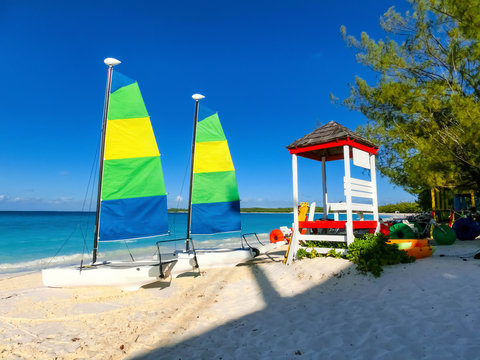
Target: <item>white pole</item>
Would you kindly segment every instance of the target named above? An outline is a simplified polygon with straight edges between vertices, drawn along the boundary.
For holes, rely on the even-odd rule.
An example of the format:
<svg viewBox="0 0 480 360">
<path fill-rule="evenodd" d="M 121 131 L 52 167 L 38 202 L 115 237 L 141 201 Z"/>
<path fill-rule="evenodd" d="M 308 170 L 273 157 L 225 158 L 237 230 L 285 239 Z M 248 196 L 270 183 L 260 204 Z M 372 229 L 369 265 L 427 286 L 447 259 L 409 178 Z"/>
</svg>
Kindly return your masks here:
<svg viewBox="0 0 480 360">
<path fill-rule="evenodd" d="M 324 155 L 322 158 L 322 175 L 323 195 L 323 217 L 325 221 L 328 217 L 328 212 L 327 193 L 326 174 L 326 159 Z"/>
<path fill-rule="evenodd" d="M 289 265 L 296 254 L 298 241 L 299 232 L 298 215 L 298 175 L 297 158 L 297 154 L 292 154 L 292 161 L 293 195 L 293 206 L 294 220 L 292 232 L 292 237 L 287 259 L 286 264 Z"/>
<path fill-rule="evenodd" d="M 344 157 L 345 179 L 346 205 L 347 215 L 346 231 L 348 245 L 354 241 L 353 228 L 352 200 L 351 187 L 350 161 L 350 145 L 344 145 Z"/>
<path fill-rule="evenodd" d="M 373 199 L 372 197 L 373 213 L 374 219 L 377 223 L 376 232 L 379 232 L 380 228 L 378 209 L 377 187 L 376 180 L 376 170 L 375 155 L 371 153 L 370 158 L 370 167 L 371 177 L 372 187 L 372 191 Z"/>
<path fill-rule="evenodd" d="M 192 200 L 193 178 L 195 153 L 197 124 L 199 104 L 199 100 L 200 100 L 206 97 L 198 93 L 191 96 L 195 101 L 194 119 L 193 128 L 193 132 L 191 152 L 190 180 L 189 191 L 189 198 L 187 218 L 186 246 L 186 251 L 189 251 L 189 242 L 191 241 L 190 236 L 192 212 Z"/>
<path fill-rule="evenodd" d="M 292 157 L 292 162 L 293 184 L 293 201 L 294 219 L 294 223 L 298 229 L 298 177 L 297 156 L 298 155 L 293 154 Z"/>
<path fill-rule="evenodd" d="M 109 101 L 110 96 L 111 86 L 113 71 L 113 67 L 121 63 L 119 60 L 112 58 L 107 58 L 103 61 L 108 67 L 107 79 L 107 83 L 105 95 L 103 117 L 102 127 L 101 144 L 99 163 L 99 173 L 97 194 L 96 215 L 94 235 L 94 242 L 92 256 L 92 263 L 96 263 L 97 257 L 100 225 L 101 198 L 103 178 L 104 158 L 107 125 Z"/>
</svg>

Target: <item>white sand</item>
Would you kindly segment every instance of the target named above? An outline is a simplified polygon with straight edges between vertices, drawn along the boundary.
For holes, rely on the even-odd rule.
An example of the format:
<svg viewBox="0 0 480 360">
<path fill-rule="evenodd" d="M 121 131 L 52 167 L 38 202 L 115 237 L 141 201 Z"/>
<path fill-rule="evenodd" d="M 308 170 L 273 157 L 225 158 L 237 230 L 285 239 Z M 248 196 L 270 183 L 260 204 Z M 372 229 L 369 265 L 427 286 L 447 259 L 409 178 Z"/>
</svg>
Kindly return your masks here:
<svg viewBox="0 0 480 360">
<path fill-rule="evenodd" d="M 409 264 L 386 267 L 380 278 L 358 274 L 354 266 L 345 260 L 328 258 L 306 259 L 287 267 L 281 263 L 282 251 L 256 259 L 253 264 L 232 268 L 210 270 L 200 277 L 177 278 L 166 284 L 153 286 L 134 292 L 124 292 L 111 288 L 56 289 L 43 288 L 39 273 L 0 279 L 0 358 L 15 359 L 261 359 L 480 359 L 480 336 L 478 332 L 480 317 L 480 261 L 472 257 L 480 246 L 480 239 L 473 242 L 460 242 L 450 247 L 438 247 L 435 256 Z"/>
</svg>

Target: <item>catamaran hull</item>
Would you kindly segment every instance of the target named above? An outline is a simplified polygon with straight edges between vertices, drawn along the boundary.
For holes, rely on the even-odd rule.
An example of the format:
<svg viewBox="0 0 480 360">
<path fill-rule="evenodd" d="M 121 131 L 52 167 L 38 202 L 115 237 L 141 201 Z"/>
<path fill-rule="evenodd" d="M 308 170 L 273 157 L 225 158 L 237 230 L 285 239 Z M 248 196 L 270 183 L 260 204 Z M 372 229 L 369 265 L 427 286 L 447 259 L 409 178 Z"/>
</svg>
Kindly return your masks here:
<svg viewBox="0 0 480 360">
<path fill-rule="evenodd" d="M 107 264 L 100 264 L 92 266 L 63 268 L 42 269 L 42 279 L 45 286 L 61 288 L 66 287 L 79 287 L 102 286 L 117 287 L 126 291 L 134 291 L 145 285 L 162 280 L 159 265 L 148 262 L 111 262 Z M 249 260 L 255 256 L 255 252 L 251 249 L 210 249 L 206 250 L 197 250 L 196 255 L 200 270 L 215 268 L 228 267 L 232 267 Z M 195 260 L 192 253 L 184 252 L 179 252 L 175 253 L 175 259 L 163 264 L 164 277 L 176 276 L 197 270 Z"/>
<path fill-rule="evenodd" d="M 45 286 L 52 287 L 78 287 L 101 286 L 117 287 L 126 291 L 134 291 L 145 285 L 162 280 L 160 272 L 159 264 L 152 264 L 152 262 L 130 262 L 126 263 L 120 262 L 110 262 L 112 263 L 81 267 L 60 268 L 42 269 L 42 279 Z M 170 276 L 170 271 L 176 261 L 166 263 L 162 264 L 165 277 Z"/>
<path fill-rule="evenodd" d="M 200 270 L 215 268 L 229 267 L 233 267 L 241 263 L 243 263 L 251 259 L 255 256 L 255 252 L 251 249 L 201 249 L 196 251 L 196 256 Z M 177 262 L 173 267 L 171 271 L 172 276 L 177 276 L 189 272 L 196 271 L 197 269 L 193 253 L 189 252 L 175 252 Z"/>
<path fill-rule="evenodd" d="M 268 243 L 256 246 L 257 250 L 259 251 L 259 255 L 262 255 L 281 247 L 282 246 L 286 244 L 285 242 L 277 242 L 275 243 Z"/>
</svg>

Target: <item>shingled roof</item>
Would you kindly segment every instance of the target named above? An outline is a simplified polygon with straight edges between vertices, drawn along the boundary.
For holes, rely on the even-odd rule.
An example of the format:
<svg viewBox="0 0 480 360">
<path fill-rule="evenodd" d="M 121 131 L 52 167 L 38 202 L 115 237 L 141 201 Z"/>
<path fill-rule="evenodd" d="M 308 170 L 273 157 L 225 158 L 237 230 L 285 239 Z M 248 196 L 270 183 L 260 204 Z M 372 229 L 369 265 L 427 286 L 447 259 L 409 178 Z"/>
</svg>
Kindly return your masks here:
<svg viewBox="0 0 480 360">
<path fill-rule="evenodd" d="M 288 145 L 287 147 L 291 152 L 303 148 L 307 148 L 319 145 L 338 142 L 349 139 L 358 144 L 371 148 L 379 149 L 376 145 L 349 129 L 333 121 L 330 122 Z M 320 149 L 313 149 L 306 152 L 297 153 L 301 156 L 317 160 L 321 160 L 322 156 L 329 158 L 339 156 L 343 154 L 343 147 L 339 142 L 339 145 L 332 144 L 332 146 Z"/>
</svg>

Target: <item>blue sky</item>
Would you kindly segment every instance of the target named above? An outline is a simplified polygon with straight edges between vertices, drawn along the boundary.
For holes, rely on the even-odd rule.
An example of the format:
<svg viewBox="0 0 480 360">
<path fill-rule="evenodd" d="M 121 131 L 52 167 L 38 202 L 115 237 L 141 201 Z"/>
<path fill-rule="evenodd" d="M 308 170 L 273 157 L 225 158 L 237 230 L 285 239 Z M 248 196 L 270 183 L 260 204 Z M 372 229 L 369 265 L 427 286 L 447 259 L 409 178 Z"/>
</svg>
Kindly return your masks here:
<svg viewBox="0 0 480 360">
<path fill-rule="evenodd" d="M 204 104 L 219 113 L 235 164 L 242 206 L 284 207 L 292 205 L 291 157 L 284 147 L 332 119 L 352 129 L 366 122 L 364 116 L 330 102 L 330 92 L 341 99 L 347 96 L 356 74 L 375 82 L 374 74 L 355 62 L 355 52 L 346 46 L 339 33 L 340 26 L 345 25 L 349 34 L 359 36 L 362 30 L 377 39 L 384 36 L 379 26 L 380 16 L 392 5 L 402 12 L 408 8 L 407 1 L 349 0 L 325 1 L 84 1 L 25 1 L 3 0 L 0 4 L 2 86 L 0 90 L 1 107 L 0 156 L 0 210 L 81 210 L 100 135 L 107 67 L 103 63 L 104 57 L 114 57 L 122 61 L 116 70 L 138 81 L 151 119 L 161 154 L 170 207 L 176 207 L 178 198 L 186 199 L 188 179 L 184 177 L 189 162 L 194 103 L 190 95 L 199 92 L 205 95 Z M 300 162 L 300 201 L 321 200 L 321 174 L 319 164 L 306 160 Z M 414 200 L 413 196 L 390 184 L 387 179 L 378 179 L 379 204 Z M 343 163 L 329 164 L 327 171 L 330 200 L 341 200 Z"/>
</svg>

